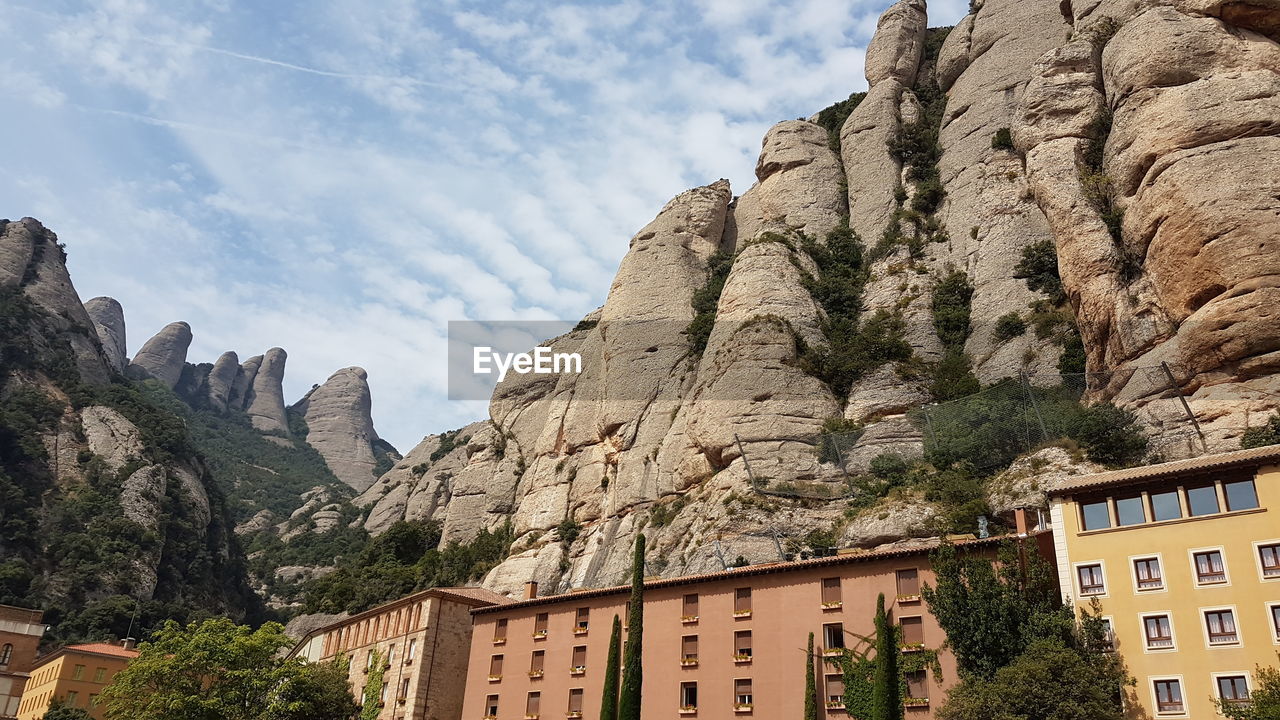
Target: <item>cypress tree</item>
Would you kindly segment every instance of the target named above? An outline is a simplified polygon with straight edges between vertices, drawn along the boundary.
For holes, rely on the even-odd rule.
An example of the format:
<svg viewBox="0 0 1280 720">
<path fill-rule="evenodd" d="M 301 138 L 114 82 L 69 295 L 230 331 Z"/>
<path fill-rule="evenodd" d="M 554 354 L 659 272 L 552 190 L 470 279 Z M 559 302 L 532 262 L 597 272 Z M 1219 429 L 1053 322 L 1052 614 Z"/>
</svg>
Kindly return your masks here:
<svg viewBox="0 0 1280 720">
<path fill-rule="evenodd" d="M 885 599 L 883 593 L 878 596 L 875 620 L 876 640 L 875 669 L 872 692 L 872 708 L 870 720 L 901 720 L 903 712 L 898 665 L 898 652 L 896 627 L 891 623 L 885 610 Z"/>
<path fill-rule="evenodd" d="M 816 676 L 814 666 L 814 633 L 810 632 L 808 638 L 808 646 L 806 656 L 805 716 L 805 720 L 818 720 Z"/>
<path fill-rule="evenodd" d="M 611 636 L 608 651 L 603 686 L 600 720 L 618 720 L 618 702 L 621 644 L 621 622 L 619 616 L 614 614 Z"/>
<path fill-rule="evenodd" d="M 625 661 L 619 705 L 618 720 L 641 720 L 643 613 L 645 538 L 644 534 L 639 534 L 636 541 L 632 572 L 632 588 L 629 611 L 628 634 L 625 646 Z"/>
</svg>

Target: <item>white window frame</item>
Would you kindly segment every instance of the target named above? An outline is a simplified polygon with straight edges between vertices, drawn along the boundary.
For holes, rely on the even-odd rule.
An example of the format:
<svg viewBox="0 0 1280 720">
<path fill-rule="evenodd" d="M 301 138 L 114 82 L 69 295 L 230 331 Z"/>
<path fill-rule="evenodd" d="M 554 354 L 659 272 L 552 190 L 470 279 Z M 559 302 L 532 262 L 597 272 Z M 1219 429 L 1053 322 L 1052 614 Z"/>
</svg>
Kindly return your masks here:
<svg viewBox="0 0 1280 720">
<path fill-rule="evenodd" d="M 1108 598 L 1109 594 L 1110 585 L 1106 568 L 1106 564 L 1104 560 L 1099 559 L 1097 560 L 1085 561 L 1073 563 L 1072 569 L 1073 583 L 1076 593 L 1077 599 Z M 1096 594 L 1084 594 L 1080 579 L 1079 570 L 1082 567 L 1094 566 L 1098 566 L 1101 570 L 1103 581 L 1103 592 Z"/>
<path fill-rule="evenodd" d="M 1178 648 L 1177 633 L 1172 611 L 1166 610 L 1139 613 L 1138 617 L 1139 629 L 1139 637 L 1142 641 L 1144 654 L 1160 654 L 1176 652 Z M 1147 618 L 1165 616 L 1169 621 L 1170 637 L 1172 642 L 1171 646 L 1153 648 L 1149 646 L 1145 622 Z"/>
<path fill-rule="evenodd" d="M 1280 645 L 1280 630 L 1273 616 L 1275 609 L 1280 609 L 1280 601 L 1270 601 L 1264 603 L 1264 608 L 1266 613 L 1265 618 L 1266 626 L 1271 637 L 1273 644 Z"/>
<path fill-rule="evenodd" d="M 1256 689 L 1253 677 L 1251 671 L 1240 671 L 1229 671 L 1211 672 L 1212 696 L 1215 700 L 1221 701 L 1222 699 L 1218 683 L 1219 678 L 1228 677 L 1244 677 L 1246 682 L 1246 688 L 1251 698 L 1252 692 Z"/>
<path fill-rule="evenodd" d="M 1118 652 L 1118 639 L 1114 617 L 1110 615 L 1101 615 L 1098 619 L 1105 622 L 1107 627 L 1111 646 L 1110 652 Z"/>
<path fill-rule="evenodd" d="M 1148 595 L 1168 592 L 1167 566 L 1161 553 L 1146 553 L 1128 556 L 1128 564 L 1134 593 L 1138 595 Z M 1161 584 L 1160 588 L 1140 589 L 1135 565 L 1136 561 L 1155 559 L 1159 566 L 1161 577 Z"/>
<path fill-rule="evenodd" d="M 1233 584 L 1227 554 L 1223 546 L 1209 546 L 1189 549 L 1187 557 L 1190 564 L 1191 576 L 1194 588 L 1218 588 L 1229 587 Z M 1221 555 L 1223 566 L 1223 573 L 1226 579 L 1222 582 L 1204 583 L 1200 581 L 1195 557 L 1197 553 L 1211 552 L 1216 551 Z"/>
<path fill-rule="evenodd" d="M 1187 717 L 1189 713 L 1189 698 L 1184 677 L 1180 675 L 1160 675 L 1148 677 L 1148 688 L 1150 695 L 1152 716 L 1159 718 L 1170 718 Z M 1156 683 L 1162 681 L 1172 681 L 1178 682 L 1183 702 L 1183 710 L 1179 712 L 1160 712 L 1156 688 Z"/>
<path fill-rule="evenodd" d="M 1219 649 L 1223 648 L 1236 649 L 1243 647 L 1243 634 L 1240 621 L 1240 615 L 1235 605 L 1202 607 L 1198 609 L 1201 628 L 1205 646 L 1210 649 Z M 1237 641 L 1230 643 L 1213 643 L 1210 639 L 1206 613 L 1227 611 L 1231 613 L 1236 629 Z"/>
<path fill-rule="evenodd" d="M 1280 544 L 1280 539 L 1271 539 L 1267 540 L 1254 541 L 1252 545 L 1254 562 L 1260 582 L 1267 583 L 1273 583 L 1280 582 L 1280 576 L 1266 577 L 1263 570 L 1261 554 L 1261 547 L 1269 545 Z"/>
</svg>

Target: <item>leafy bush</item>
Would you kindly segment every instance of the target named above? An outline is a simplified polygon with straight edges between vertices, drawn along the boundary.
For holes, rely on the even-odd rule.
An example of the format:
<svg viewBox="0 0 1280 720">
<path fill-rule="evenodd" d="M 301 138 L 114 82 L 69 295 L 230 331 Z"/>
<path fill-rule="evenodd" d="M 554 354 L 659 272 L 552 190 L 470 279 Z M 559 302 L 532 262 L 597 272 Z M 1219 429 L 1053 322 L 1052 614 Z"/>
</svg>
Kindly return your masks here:
<svg viewBox="0 0 1280 720">
<path fill-rule="evenodd" d="M 465 445 L 470 440 L 470 436 L 459 438 L 461 429 L 448 431 L 441 434 L 438 446 L 433 451 L 428 459 L 433 463 L 443 458 L 457 448 Z"/>
<path fill-rule="evenodd" d="M 566 517 L 556 528 L 556 532 L 562 543 L 569 545 L 573 543 L 580 535 L 582 528 L 581 524 L 570 517 Z"/>
<path fill-rule="evenodd" d="M 1058 260 L 1054 241 L 1046 239 L 1029 244 L 1023 248 L 1021 259 L 1014 269 L 1014 277 L 1024 279 L 1029 289 L 1044 293 L 1052 304 L 1058 305 L 1066 301 L 1066 295 L 1059 275 Z"/>
<path fill-rule="evenodd" d="M 1010 128 L 1006 127 L 1001 127 L 993 135 L 991 142 L 991 148 L 998 150 L 1014 150 L 1014 145 Z"/>
<path fill-rule="evenodd" d="M 1006 342 L 1022 335 L 1026 332 L 1026 324 L 1023 320 L 1020 315 L 1015 312 L 1011 312 L 1002 316 L 997 320 L 994 331 L 995 339 L 1002 342 Z"/>
<path fill-rule="evenodd" d="M 1070 435 L 1083 446 L 1091 460 L 1113 467 L 1125 467 L 1135 465 L 1141 461 L 1147 450 L 1148 440 L 1142 432 L 1134 413 L 1116 407 L 1108 402 L 1084 408 L 1075 420 Z"/>
<path fill-rule="evenodd" d="M 854 92 L 847 99 L 835 103 L 822 110 L 817 114 L 816 123 L 828 132 L 828 145 L 838 156 L 841 151 L 841 130 L 846 120 L 853 111 L 866 98 L 867 92 Z"/>
<path fill-rule="evenodd" d="M 691 300 L 694 317 L 685 330 L 686 337 L 690 351 L 693 355 L 698 356 L 704 351 L 714 325 L 718 303 L 734 259 L 732 254 L 717 250 L 709 259 L 707 266 L 707 279 L 703 286 L 694 291 Z"/>
<path fill-rule="evenodd" d="M 1280 415 L 1273 415 L 1265 425 L 1247 429 L 1241 436 L 1241 447 L 1246 449 L 1276 444 L 1280 444 Z"/>
</svg>

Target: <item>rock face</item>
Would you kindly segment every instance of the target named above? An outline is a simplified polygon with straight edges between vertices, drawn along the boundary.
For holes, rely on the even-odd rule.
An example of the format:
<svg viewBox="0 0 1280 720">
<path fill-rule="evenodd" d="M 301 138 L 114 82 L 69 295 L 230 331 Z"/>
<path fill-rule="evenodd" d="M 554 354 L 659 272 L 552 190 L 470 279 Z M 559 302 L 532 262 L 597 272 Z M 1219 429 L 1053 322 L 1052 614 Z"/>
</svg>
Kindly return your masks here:
<svg viewBox="0 0 1280 720">
<path fill-rule="evenodd" d="M 262 358 L 261 365 L 253 376 L 246 409 L 254 427 L 261 431 L 281 433 L 286 437 L 290 435 L 285 408 L 282 386 L 287 355 L 282 348 L 271 348 Z"/>
<path fill-rule="evenodd" d="M 926 9 L 924 0 L 900 0 L 886 10 L 879 20 L 876 32 L 868 46 L 864 65 L 867 82 L 873 87 L 883 80 L 891 79 L 908 86 L 914 83 L 924 44 L 927 21 Z"/>
<path fill-rule="evenodd" d="M 112 370 L 123 375 L 128 364 L 126 338 L 126 330 L 123 309 L 119 302 L 109 297 L 97 297 L 85 302 L 85 308 L 94 326 L 102 345 L 103 353 Z"/>
<path fill-rule="evenodd" d="M 227 351 L 220 356 L 211 369 L 207 379 L 207 396 L 211 407 L 221 412 L 226 410 L 240 372 L 240 366 L 237 354 L 233 351 Z"/>
<path fill-rule="evenodd" d="M 99 344 L 96 330 L 72 283 L 65 263 L 66 255 L 56 235 L 32 217 L 13 222 L 0 219 L 0 289 L 18 288 L 39 308 L 47 312 L 45 320 L 50 326 L 49 331 L 57 336 L 43 338 L 45 342 L 64 341 L 70 346 L 80 378 L 88 383 L 104 383 L 110 379 L 109 366 Z"/>
<path fill-rule="evenodd" d="M 190 326 L 184 322 L 172 322 L 145 343 L 128 366 L 129 373 L 132 377 L 157 379 L 171 389 L 175 387 L 181 377 L 188 349 L 193 338 Z"/>
<path fill-rule="evenodd" d="M 339 479 L 361 493 L 378 479 L 373 473 L 379 461 L 374 451 L 378 440 L 371 417 L 371 398 L 366 372 L 357 366 L 337 371 L 323 384 L 310 392 L 293 407 L 305 417 L 308 431 L 305 441 L 320 453 L 329 467 Z"/>
<path fill-rule="evenodd" d="M 1276 315 L 1280 293 L 1280 257 L 1272 246 L 1280 226 L 1280 78 L 1275 72 L 1280 53 L 1274 32 L 1276 9 L 1270 5 L 1189 0 L 1154 4 L 1139 11 L 1130 3 L 1115 3 L 1077 19 L 1074 38 L 1037 61 L 1014 136 L 1025 153 L 1032 186 L 1056 237 L 1063 280 L 1077 315 L 1091 370 L 1117 370 L 1115 378 L 1098 395 L 1145 411 L 1150 422 L 1173 424 L 1186 421 L 1164 414 L 1134 369 L 1168 363 L 1198 418 L 1208 447 L 1230 447 L 1252 418 L 1277 407 L 1280 331 Z M 1082 170 L 1084 157 L 1100 157 L 1100 165 Z"/>
</svg>

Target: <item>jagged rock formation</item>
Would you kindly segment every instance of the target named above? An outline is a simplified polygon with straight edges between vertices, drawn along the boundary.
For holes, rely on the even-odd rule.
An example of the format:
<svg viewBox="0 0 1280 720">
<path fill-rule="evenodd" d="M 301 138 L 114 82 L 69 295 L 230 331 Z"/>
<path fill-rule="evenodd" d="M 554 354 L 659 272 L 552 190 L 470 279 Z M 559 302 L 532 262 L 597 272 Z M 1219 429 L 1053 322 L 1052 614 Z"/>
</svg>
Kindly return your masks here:
<svg viewBox="0 0 1280 720">
<path fill-rule="evenodd" d="M 1055 233 L 1063 281 L 1079 319 L 1090 370 L 1119 370 L 1113 382 L 1097 394 L 1149 412 L 1151 423 L 1177 424 L 1186 420 L 1161 413 L 1148 383 L 1130 382 L 1131 369 L 1169 362 L 1211 445 L 1232 441 L 1252 419 L 1275 407 L 1280 365 L 1280 256 L 1273 245 L 1280 228 L 1280 51 L 1275 21 L 1280 5 L 1272 1 L 1179 0 L 1142 6 L 1121 2 L 1076 8 L 1072 38 L 1037 61 L 1015 131 L 1037 199 Z"/>
<path fill-rule="evenodd" d="M 240 366 L 237 354 L 233 351 L 227 351 L 220 356 L 211 369 L 206 382 L 207 386 L 207 396 L 210 406 L 219 412 L 224 411 L 228 408 L 228 402 L 240 371 Z"/>
<path fill-rule="evenodd" d="M 657 571 L 669 575 L 718 569 L 711 540 L 751 560 L 776 558 L 775 534 L 830 528 L 840 514 L 833 503 L 790 503 L 756 493 L 748 475 L 820 486 L 843 479 L 814 452 L 812 434 L 833 417 L 866 424 L 844 459 L 848 471 L 864 471 L 880 453 L 920 454 L 921 432 L 903 413 L 935 399 L 937 367 L 950 361 L 986 384 L 1024 373 L 1049 386 L 1070 366 L 1074 313 L 1091 371 L 1119 371 L 1090 396 L 1143 410 L 1146 400 L 1125 369 L 1169 361 L 1207 430 L 1205 446 L 1222 447 L 1277 407 L 1276 357 L 1280 357 L 1276 253 L 1280 107 L 1276 1 L 1162 0 L 1138 7 L 1129 0 L 1062 3 L 980 0 L 952 31 L 927 30 L 925 2 L 902 0 L 887 10 L 867 51 L 867 96 L 855 101 L 830 149 L 823 128 L 805 120 L 779 123 L 765 136 L 754 186 L 735 200 L 723 181 L 679 195 L 633 239 L 603 308 L 578 330 L 549 343 L 557 350 L 582 352 L 586 370 L 581 376 L 508 378 L 493 395 L 489 421 L 425 440 L 358 499 L 375 534 L 401 518 L 443 520 L 449 540 L 510 520 L 517 534 L 516 553 L 488 576 L 488 586 L 512 591 L 529 578 L 558 589 L 622 580 L 630 538 L 645 527 Z M 802 348 L 825 344 L 828 316 L 809 288 L 819 272 L 812 255 L 845 218 L 868 249 L 862 317 L 879 313 L 899 324 L 911 361 L 882 364 L 856 377 L 846 399 L 805 370 Z M 861 512 L 838 527 L 841 543 L 867 545 L 935 532 L 945 509 L 908 495 Z M 1097 468 L 1053 447 L 1019 461 L 987 489 L 996 513 L 1043 502 L 1043 490 L 1063 477 Z M 693 318 L 691 299 L 728 252 L 733 255 L 704 348 L 690 351 L 673 338 Z M 1055 245 L 1068 302 L 1019 278 L 1024 252 Z M 940 330 L 937 286 L 958 271 L 966 288 L 962 332 Z M 575 542 L 560 542 L 555 528 L 563 522 L 583 524 Z M 1146 422 L 1173 423 L 1147 409 Z M 1098 183 L 1113 191 L 1099 202 Z"/>
<path fill-rule="evenodd" d="M 126 330 L 123 309 L 119 302 L 109 297 L 97 297 L 85 302 L 85 308 L 93 323 L 99 339 L 102 345 L 103 353 L 110 366 L 115 372 L 123 374 L 128 364 L 126 338 Z"/>
<path fill-rule="evenodd" d="M 329 467 L 338 478 L 357 491 L 364 491 L 377 480 L 375 470 L 379 465 L 379 454 L 386 452 L 379 440 L 370 414 L 372 404 L 366 371 L 357 366 L 336 371 L 326 382 L 310 391 L 305 397 L 293 406 L 293 410 L 303 415 L 308 431 L 304 440 L 321 454 Z"/>
<path fill-rule="evenodd" d="M 18 289 L 37 306 L 47 312 L 47 321 L 54 326 L 57 336 L 38 338 L 41 343 L 66 342 L 70 347 L 79 376 L 84 382 L 99 384 L 109 380 L 108 362 L 103 355 L 94 325 L 77 294 L 65 265 L 65 253 L 56 235 L 33 218 L 24 218 L 19 221 L 0 220 L 0 289 Z"/>
<path fill-rule="evenodd" d="M 282 348 L 272 348 L 263 356 L 262 363 L 253 378 L 246 411 L 249 415 L 254 427 L 262 431 L 279 432 L 289 437 L 289 428 L 285 408 L 282 385 L 287 355 Z"/>
<path fill-rule="evenodd" d="M 128 366 L 130 377 L 156 379 L 171 389 L 177 386 L 182 374 L 188 350 L 193 337 L 190 326 L 185 322 L 172 322 L 145 343 Z"/>
</svg>

